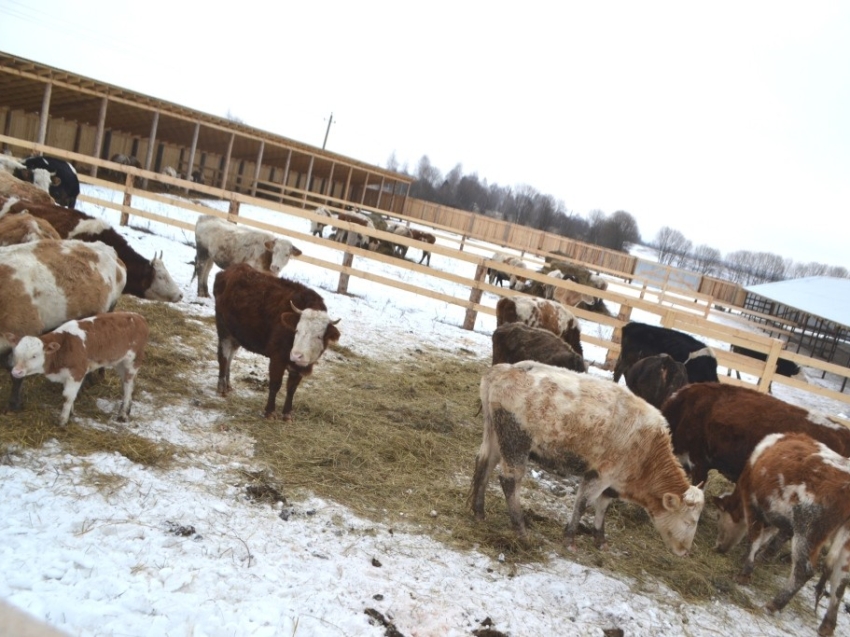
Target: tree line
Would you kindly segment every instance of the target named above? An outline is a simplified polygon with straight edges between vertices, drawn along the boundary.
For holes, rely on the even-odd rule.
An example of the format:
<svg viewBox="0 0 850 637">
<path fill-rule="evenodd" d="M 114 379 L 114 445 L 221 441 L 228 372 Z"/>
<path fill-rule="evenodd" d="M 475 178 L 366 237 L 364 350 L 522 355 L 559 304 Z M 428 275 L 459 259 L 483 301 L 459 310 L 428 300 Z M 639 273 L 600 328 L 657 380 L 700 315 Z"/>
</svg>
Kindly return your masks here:
<svg viewBox="0 0 850 637">
<path fill-rule="evenodd" d="M 563 201 L 538 191 L 531 185 L 503 186 L 480 179 L 476 173 L 465 174 L 460 162 L 445 175 L 424 154 L 411 174 L 407 165 L 400 165 L 393 152 L 387 163 L 388 169 L 414 177 L 410 190 L 411 197 L 530 227 L 613 250 L 627 252 L 630 244 L 647 245 L 656 249 L 660 263 L 735 282 L 743 286 L 818 275 L 850 278 L 847 268 L 819 263 L 796 263 L 790 259 L 772 253 L 741 250 L 722 255 L 719 249 L 703 244 L 696 246 L 679 231 L 667 226 L 663 227 L 652 241 L 643 242 L 636 219 L 624 210 L 609 214 L 594 209 L 586 217 L 575 214 L 567 208 Z"/>
</svg>

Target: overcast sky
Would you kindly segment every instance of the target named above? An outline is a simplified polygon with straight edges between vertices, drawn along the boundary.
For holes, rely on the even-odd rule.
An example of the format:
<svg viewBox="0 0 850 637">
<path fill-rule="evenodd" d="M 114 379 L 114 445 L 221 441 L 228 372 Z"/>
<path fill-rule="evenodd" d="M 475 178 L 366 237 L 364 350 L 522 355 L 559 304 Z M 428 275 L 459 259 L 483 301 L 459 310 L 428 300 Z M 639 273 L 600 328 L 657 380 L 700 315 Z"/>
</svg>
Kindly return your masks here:
<svg viewBox="0 0 850 637">
<path fill-rule="evenodd" d="M 491 183 L 509 186 L 527 184 L 560 200 L 574 213 L 630 211 L 646 240 L 664 225 L 678 229 L 696 245 L 705 243 L 726 253 L 741 249 L 773 252 L 800 262 L 814 261 L 850 267 L 850 2 L 536 2 L 380 2 L 375 0 L 306 2 L 242 0 L 232 5 L 152 0 L 137 4 L 102 0 L 0 0 L 0 50 L 217 115 L 233 114 L 247 124 L 321 147 L 332 112 L 327 149 L 385 167 L 391 154 L 412 170 L 424 154 L 445 174 L 457 164 Z"/>
</svg>

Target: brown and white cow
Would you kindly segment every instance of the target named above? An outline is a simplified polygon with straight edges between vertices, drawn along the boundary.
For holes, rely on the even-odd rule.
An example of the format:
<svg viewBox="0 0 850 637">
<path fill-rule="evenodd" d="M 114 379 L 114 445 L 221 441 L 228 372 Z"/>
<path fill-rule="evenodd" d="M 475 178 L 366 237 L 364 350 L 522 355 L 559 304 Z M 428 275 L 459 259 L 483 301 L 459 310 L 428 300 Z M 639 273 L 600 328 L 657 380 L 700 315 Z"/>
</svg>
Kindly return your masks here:
<svg viewBox="0 0 850 637">
<path fill-rule="evenodd" d="M 55 205 L 53 198 L 46 192 L 32 183 L 18 178 L 11 173 L 4 170 L 0 170 L 0 198 L 3 200 L 0 204 L 0 208 L 6 203 L 7 198 L 15 198 L 35 202 L 44 205 Z"/>
<path fill-rule="evenodd" d="M 665 402 L 661 409 L 671 429 L 674 449 L 684 466 L 689 467 L 693 482 L 703 482 L 712 468 L 733 482 L 737 480 L 756 445 L 769 433 L 803 432 L 844 456 L 850 455 L 850 428 L 835 423 L 822 415 L 785 402 L 774 397 L 745 387 L 715 383 L 694 383 L 681 388 Z"/>
<path fill-rule="evenodd" d="M 641 359 L 629 368 L 624 376 L 627 387 L 636 395 L 642 398 L 655 407 L 660 409 L 666 399 L 670 397 L 674 392 L 688 384 L 687 371 L 685 365 L 676 361 L 670 355 L 662 353 L 654 356 L 649 356 Z"/>
<path fill-rule="evenodd" d="M 436 238 L 433 234 L 413 228 L 410 229 L 411 238 L 433 245 L 436 243 Z M 418 263 L 422 264 L 424 261 L 426 265 L 430 266 L 431 252 L 423 249 L 422 254 Z"/>
<path fill-rule="evenodd" d="M 583 357 L 583 351 L 580 338 L 580 324 L 573 314 L 558 302 L 532 297 L 519 295 L 512 297 L 503 297 L 497 302 L 496 307 L 497 327 L 507 323 L 518 322 L 523 323 L 531 327 L 539 327 L 551 331 L 572 347 L 575 352 Z"/>
<path fill-rule="evenodd" d="M 492 357 L 492 365 L 506 363 L 511 364 L 526 360 L 532 360 L 557 367 L 568 369 L 578 372 L 586 372 L 586 366 L 582 356 L 576 353 L 572 347 L 548 330 L 528 326 L 521 323 L 506 323 L 496 328 L 492 335 L 493 352 Z"/>
<path fill-rule="evenodd" d="M 341 212 L 337 214 L 337 219 L 343 221 L 375 230 L 375 225 L 372 219 L 361 211 L 355 210 L 350 210 L 346 212 Z M 363 235 L 359 233 L 355 233 L 355 245 L 364 249 L 374 250 L 379 244 L 378 240 L 372 237 Z M 348 243 L 349 237 L 348 231 L 342 228 L 336 228 L 330 238 L 342 243 Z"/>
<path fill-rule="evenodd" d="M 768 434 L 755 448 L 738 480 L 733 492 L 714 498 L 719 510 L 717 550 L 723 553 L 737 545 L 746 533 L 751 544 L 749 552 L 737 579 L 738 583 L 749 583 L 757 553 L 776 536 L 788 535 L 792 536 L 792 566 L 787 583 L 766 606 L 770 612 L 780 611 L 812 576 L 823 546 L 833 537 L 823 574 L 816 588 L 816 607 L 829 578 L 831 593 L 827 611 L 818 631 L 819 635 L 832 635 L 835 629 L 839 604 L 850 577 L 850 460 L 804 434 Z"/>
<path fill-rule="evenodd" d="M 126 281 L 126 269 L 113 248 L 101 243 L 92 243 L 70 240 L 42 240 L 35 242 L 0 248 L 0 362 L 7 358 L 13 346 L 3 335 L 7 333 L 35 336 L 55 328 L 71 319 L 81 318 L 112 310 L 121 294 Z M 21 378 L 13 378 L 9 408 L 14 411 L 22 409 Z"/>
<path fill-rule="evenodd" d="M 310 226 L 311 234 L 319 237 L 323 237 L 323 231 L 327 224 L 316 221 L 311 221 Z M 324 207 L 319 207 L 314 210 L 313 213 L 331 219 L 333 216 L 330 210 Z"/>
<path fill-rule="evenodd" d="M 196 221 L 196 253 L 194 278 L 198 278 L 198 288 L 197 293 L 199 297 L 209 297 L 208 278 L 213 264 L 223 269 L 238 263 L 245 263 L 256 269 L 278 276 L 289 260 L 291 256 L 299 256 L 303 253 L 288 240 L 264 231 L 251 228 L 241 227 L 211 215 L 203 215 Z"/>
<path fill-rule="evenodd" d="M 141 255 L 129 244 L 124 236 L 119 233 L 107 222 L 76 210 L 53 205 L 49 206 L 37 205 L 27 201 L 19 201 L 10 206 L 10 212 L 27 212 L 46 221 L 52 225 L 63 239 L 74 239 L 90 242 L 101 242 L 114 248 L 127 269 L 127 280 L 124 293 L 151 300 L 175 302 L 182 300 L 182 292 L 166 268 L 161 255 L 149 260 Z"/>
<path fill-rule="evenodd" d="M 509 280 L 509 289 L 519 290 L 526 281 L 526 278 L 520 275 L 506 273 L 495 268 L 487 268 L 488 284 L 493 285 L 497 282 L 501 288 L 505 280 Z M 494 253 L 491 259 L 498 262 L 520 269 L 527 269 L 526 265 L 519 257 L 497 253 Z"/>
<path fill-rule="evenodd" d="M 13 345 L 11 375 L 18 379 L 37 374 L 44 374 L 49 381 L 63 383 L 64 400 L 59 425 L 66 425 L 71 415 L 76 397 L 87 374 L 98 369 L 111 368 L 117 371 L 123 383 L 123 397 L 118 416 L 118 420 L 125 421 L 129 417 L 135 378 L 142 363 L 149 330 L 145 320 L 140 314 L 129 312 L 113 312 L 96 315 L 88 318 L 68 321 L 52 331 L 40 336 L 24 336 L 19 339 L 13 334 L 4 335 Z"/>
<path fill-rule="evenodd" d="M 690 550 L 704 502 L 703 492 L 689 483 L 683 469 L 674 456 L 666 423 L 658 411 L 623 387 L 608 380 L 528 361 L 511 365 L 495 365 L 485 372 L 480 385 L 480 396 L 484 417 L 484 435 L 476 459 L 470 499 L 475 516 L 483 518 L 486 486 L 492 470 L 501 459 L 501 482 L 513 527 L 521 537 L 526 533 L 518 492 L 530 453 L 556 460 L 569 452 L 579 456 L 587 467 L 578 491 L 572 517 L 565 530 L 568 546 L 574 550 L 578 525 L 588 502 L 595 505 L 595 539 L 598 546 L 605 546 L 604 517 L 613 496 L 635 503 L 647 510 L 666 544 L 675 555 L 684 556 Z"/>
<path fill-rule="evenodd" d="M 47 221 L 33 216 L 28 213 L 6 214 L 11 205 L 5 205 L 0 210 L 0 247 L 36 241 L 43 239 L 53 239 L 57 240 L 61 238 L 59 234 Z M 12 199 L 10 203 L 15 203 L 17 199 Z"/>
<path fill-rule="evenodd" d="M 215 312 L 218 341 L 218 357 L 219 369 L 218 392 L 225 397 L 231 390 L 230 375 L 232 359 L 240 347 L 269 358 L 269 393 L 265 411 L 266 418 L 274 417 L 276 396 L 281 386 L 284 373 L 288 371 L 286 394 L 282 415 L 284 420 L 290 420 L 294 394 L 303 377 L 308 376 L 330 342 L 339 340 L 340 334 L 335 325 L 340 321 L 330 319 L 322 297 L 310 288 L 294 281 L 275 277 L 244 264 L 237 264 L 217 273 L 214 284 Z"/>
</svg>

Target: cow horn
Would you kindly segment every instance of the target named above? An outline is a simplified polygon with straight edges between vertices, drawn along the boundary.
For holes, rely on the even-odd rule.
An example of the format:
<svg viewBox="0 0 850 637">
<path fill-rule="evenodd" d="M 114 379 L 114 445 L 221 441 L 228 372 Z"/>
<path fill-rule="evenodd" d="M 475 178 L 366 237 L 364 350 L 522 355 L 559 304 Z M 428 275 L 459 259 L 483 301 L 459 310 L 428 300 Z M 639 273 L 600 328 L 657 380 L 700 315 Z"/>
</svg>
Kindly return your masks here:
<svg viewBox="0 0 850 637">
<path fill-rule="evenodd" d="M 302 310 L 299 309 L 295 306 L 293 301 L 290 301 L 291 306 L 295 313 L 300 315 L 302 314 Z"/>
<path fill-rule="evenodd" d="M 341 318 L 335 320 L 334 321 L 330 321 L 330 325 L 334 325 L 338 324 L 341 320 Z"/>
</svg>

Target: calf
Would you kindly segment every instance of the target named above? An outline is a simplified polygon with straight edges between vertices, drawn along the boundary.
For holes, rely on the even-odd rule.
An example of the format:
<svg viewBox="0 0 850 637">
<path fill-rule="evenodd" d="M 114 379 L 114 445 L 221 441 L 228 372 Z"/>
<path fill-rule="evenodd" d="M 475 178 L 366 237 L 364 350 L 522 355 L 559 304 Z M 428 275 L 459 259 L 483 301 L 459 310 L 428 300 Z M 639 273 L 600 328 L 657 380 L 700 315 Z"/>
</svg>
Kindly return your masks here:
<svg viewBox="0 0 850 637">
<path fill-rule="evenodd" d="M 126 280 L 126 268 L 113 249 L 105 244 L 74 241 L 41 240 L 36 242 L 0 248 L 0 363 L 6 362 L 12 346 L 3 334 L 11 333 L 19 337 L 25 335 L 36 336 L 53 329 L 70 320 L 112 310 L 122 291 Z M 22 409 L 22 378 L 13 377 L 9 409 L 14 411 Z"/>
<path fill-rule="evenodd" d="M 734 546 L 747 534 L 751 547 L 737 579 L 739 583 L 749 583 L 756 555 L 774 536 L 792 536 L 792 564 L 788 582 L 765 607 L 771 612 L 780 611 L 812 576 L 822 548 L 830 538 L 834 538 L 826 560 L 825 569 L 816 588 L 816 607 L 822 594 L 826 580 L 830 580 L 831 595 L 827 611 L 818 631 L 818 635 L 832 635 L 835 629 L 839 603 L 850 580 L 850 472 L 850 460 L 804 434 L 769 434 L 754 449 L 732 493 L 714 498 L 719 510 L 717 550 L 725 553 Z"/>
<path fill-rule="evenodd" d="M 520 322 L 532 327 L 540 327 L 554 333 L 572 348 L 578 355 L 583 356 L 583 351 L 580 338 L 580 325 L 577 319 L 561 304 L 554 301 L 517 295 L 513 297 L 503 297 L 497 303 L 496 307 L 497 327 L 507 323 Z"/>
<path fill-rule="evenodd" d="M 196 223 L 196 253 L 194 278 L 198 279 L 198 297 L 209 297 L 208 278 L 213 264 L 223 269 L 238 263 L 245 263 L 256 269 L 278 276 L 282 268 L 286 266 L 291 256 L 299 256 L 303 253 L 286 239 L 277 237 L 265 231 L 241 227 L 211 215 L 202 215 Z"/>
<path fill-rule="evenodd" d="M 410 230 L 411 238 L 433 245 L 436 243 L 436 237 L 432 234 L 412 228 Z M 431 252 L 423 249 L 421 257 L 418 263 L 422 264 L 424 261 L 426 265 L 430 266 Z"/>
<path fill-rule="evenodd" d="M 692 480 L 696 482 L 705 481 L 710 469 L 715 469 L 733 482 L 738 479 L 751 453 L 761 439 L 768 434 L 797 432 L 806 434 L 844 456 L 850 455 L 850 429 L 830 421 L 821 415 L 745 387 L 715 383 L 696 383 L 685 386 L 670 397 L 661 408 L 671 430 L 674 449 L 685 466 L 690 468 Z"/>
<path fill-rule="evenodd" d="M 32 182 L 34 175 L 33 171 L 40 169 L 46 170 L 50 175 L 49 195 L 60 205 L 69 208 L 75 208 L 77 198 L 80 192 L 79 180 L 75 169 L 69 162 L 56 158 L 44 156 L 31 156 L 20 161 L 26 166 L 26 170 L 16 170 L 15 176 L 26 181 Z"/>
<path fill-rule="evenodd" d="M 787 377 L 805 381 L 806 380 L 801 367 L 793 361 L 780 357 L 777 361 L 775 369 L 776 373 Z M 733 353 L 739 354 L 762 361 L 767 361 L 767 355 L 768 354 L 740 346 L 732 344 L 731 349 Z M 737 379 L 741 381 L 741 376 L 740 371 L 736 370 Z M 731 376 L 731 368 L 727 370 L 727 376 Z"/>
<path fill-rule="evenodd" d="M 717 369 L 717 361 L 711 349 L 705 344 L 689 335 L 672 329 L 654 326 L 636 322 L 631 322 L 622 327 L 621 350 L 614 369 L 614 381 L 618 382 L 621 375 L 625 374 L 637 361 L 648 356 L 664 353 L 669 354 L 674 360 L 684 364 L 688 374 L 688 383 L 705 382 L 718 382 Z"/>
<path fill-rule="evenodd" d="M 684 556 L 690 549 L 704 502 L 703 492 L 689 483 L 681 466 L 674 457 L 666 424 L 658 411 L 620 386 L 603 379 L 525 360 L 514 365 L 496 365 L 484 374 L 479 389 L 484 418 L 484 435 L 476 458 L 470 498 L 475 516 L 483 519 L 486 486 L 492 469 L 501 459 L 502 475 L 500 479 L 513 527 L 522 538 L 526 533 L 518 492 L 530 453 L 549 459 L 556 459 L 573 452 L 586 463 L 587 469 L 578 491 L 572 518 L 565 530 L 568 546 L 575 550 L 575 534 L 586 504 L 595 503 L 595 538 L 598 546 L 605 546 L 604 517 L 613 495 L 634 502 L 647 510 L 666 544 L 675 555 Z"/>
<path fill-rule="evenodd" d="M 636 395 L 645 400 L 655 407 L 660 409 L 665 400 L 676 391 L 688 384 L 686 366 L 674 360 L 667 353 L 643 358 L 629 368 L 625 375 L 625 381 L 628 388 Z"/>
<path fill-rule="evenodd" d="M 224 396 L 231 391 L 230 372 L 233 356 L 240 347 L 269 358 L 269 392 L 265 412 L 267 418 L 274 417 L 276 396 L 282 384 L 284 372 L 288 370 L 286 397 L 282 412 L 283 420 L 290 420 L 294 394 L 303 377 L 308 375 L 330 342 L 339 340 L 340 334 L 335 326 L 340 320 L 331 321 L 322 297 L 311 289 L 299 283 L 267 274 L 244 264 L 236 264 L 218 273 L 214 281 L 215 313 L 218 337 L 219 393 Z"/>
<path fill-rule="evenodd" d="M 19 339 L 10 333 L 5 336 L 14 346 L 12 356 L 12 376 L 19 379 L 36 374 L 44 374 L 48 380 L 63 383 L 64 404 L 60 416 L 60 425 L 66 425 L 71 415 L 76 397 L 87 373 L 103 368 L 115 368 L 123 382 L 123 396 L 118 419 L 124 422 L 129 416 L 135 379 L 144 357 L 144 350 L 148 336 L 148 325 L 141 315 L 130 312 L 115 312 L 96 315 L 90 318 L 68 321 L 51 332 L 38 336 L 25 336 Z"/>
<path fill-rule="evenodd" d="M 79 211 L 53 205 L 49 206 L 38 205 L 20 200 L 10 207 L 12 212 L 21 212 L 25 211 L 50 223 L 63 239 L 74 239 L 90 242 L 101 242 L 114 248 L 127 269 L 127 280 L 124 293 L 151 300 L 175 302 L 182 300 L 182 293 L 166 268 L 161 255 L 149 260 L 136 252 L 123 236 L 108 223 Z"/>
<path fill-rule="evenodd" d="M 496 328 L 492 336 L 493 350 L 492 365 L 503 363 L 513 364 L 524 360 L 532 360 L 557 367 L 568 369 L 578 372 L 586 372 L 586 366 L 583 358 L 557 336 L 548 330 L 528 326 L 521 323 L 506 323 Z"/>
</svg>

